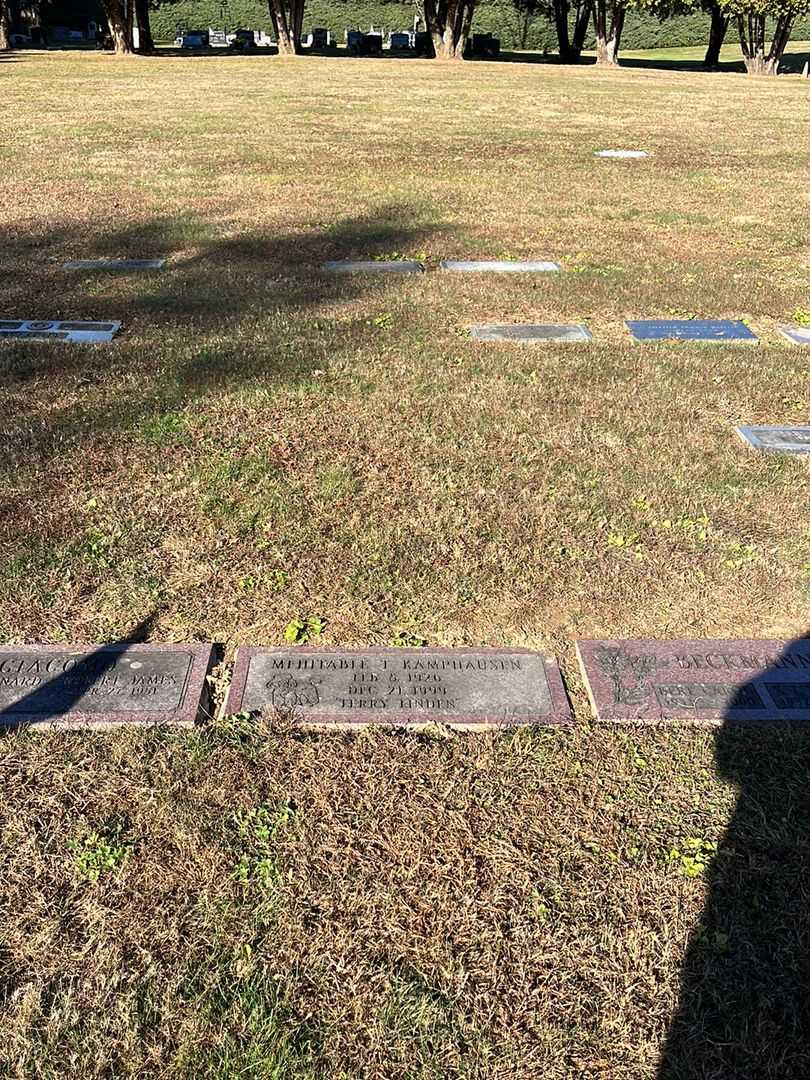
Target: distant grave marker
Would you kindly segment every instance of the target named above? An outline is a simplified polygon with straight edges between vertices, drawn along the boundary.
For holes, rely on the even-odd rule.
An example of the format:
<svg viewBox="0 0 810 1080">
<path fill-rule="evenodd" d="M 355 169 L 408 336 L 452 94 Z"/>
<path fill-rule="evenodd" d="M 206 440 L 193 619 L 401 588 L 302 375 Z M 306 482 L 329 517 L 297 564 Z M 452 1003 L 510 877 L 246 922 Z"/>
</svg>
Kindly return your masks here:
<svg viewBox="0 0 810 1080">
<path fill-rule="evenodd" d="M 110 342 L 121 327 L 121 321 L 102 322 L 58 320 L 1 320 L 0 325 L 0 340 L 21 340 L 62 341 L 85 343 L 99 343 Z"/>
<path fill-rule="evenodd" d="M 586 327 L 578 324 L 485 324 L 470 327 L 470 334 L 475 339 L 484 341 L 507 342 L 527 344 L 590 342 L 593 336 Z"/>
<path fill-rule="evenodd" d="M 548 261 L 474 260 L 470 261 L 458 260 L 445 260 L 440 263 L 440 269 L 456 272 L 469 273 L 485 273 L 489 272 L 500 273 L 541 273 L 558 272 L 562 269 L 559 263 Z"/>
<path fill-rule="evenodd" d="M 597 151 L 593 155 L 602 158 L 629 159 L 646 158 L 650 156 L 649 152 L 643 150 L 625 149 L 609 149 L 605 150 Z"/>
<path fill-rule="evenodd" d="M 759 451 L 792 454 L 803 454 L 810 453 L 810 427 L 800 427 L 761 425 L 763 426 L 737 426 L 736 431 L 746 444 Z"/>
<path fill-rule="evenodd" d="M 433 722 L 469 729 L 534 724 L 562 724 L 573 719 L 556 662 L 551 657 L 520 649 L 361 649 L 239 648 L 227 708 L 229 712 L 275 709 L 291 713 L 306 724 L 345 727 L 368 725 L 422 725 Z"/>
<path fill-rule="evenodd" d="M 205 680 L 214 660 L 212 645 L 174 645 L 120 644 L 106 646 L 0 646 L 0 726 L 7 727 L 29 724 L 40 726 L 75 727 L 79 726 L 110 727 L 125 724 L 154 724 L 191 725 L 208 699 Z"/>
<path fill-rule="evenodd" d="M 810 640 L 794 642 L 767 640 L 589 640 L 576 642 L 577 653 L 595 716 L 602 721 L 650 722 L 683 721 L 711 723 L 734 721 L 810 720 Z"/>
<path fill-rule="evenodd" d="M 72 270 L 96 270 L 120 272 L 159 269 L 167 263 L 165 257 L 155 259 L 79 259 L 66 261 L 63 265 L 63 269 Z"/>
<path fill-rule="evenodd" d="M 420 261 L 411 260 L 334 260 L 323 263 L 323 269 L 328 272 L 349 274 L 354 273 L 420 273 L 425 269 Z"/>
<path fill-rule="evenodd" d="M 779 328 L 781 334 L 792 343 L 798 345 L 810 345 L 810 326 L 783 326 Z"/>
<path fill-rule="evenodd" d="M 632 320 L 625 322 L 636 342 L 662 341 L 729 342 L 757 343 L 758 338 L 743 321 L 733 320 L 650 319 L 652 320 Z"/>
</svg>

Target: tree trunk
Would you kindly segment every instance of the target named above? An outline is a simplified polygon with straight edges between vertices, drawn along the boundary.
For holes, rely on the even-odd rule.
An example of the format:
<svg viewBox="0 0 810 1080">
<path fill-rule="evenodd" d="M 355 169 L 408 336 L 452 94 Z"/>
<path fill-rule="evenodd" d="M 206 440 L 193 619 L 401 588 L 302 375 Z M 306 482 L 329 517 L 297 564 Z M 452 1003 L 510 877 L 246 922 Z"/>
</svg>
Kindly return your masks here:
<svg viewBox="0 0 810 1080">
<path fill-rule="evenodd" d="M 568 0 L 553 0 L 553 14 L 558 43 L 558 53 L 561 62 L 566 63 L 571 62 L 571 46 L 569 32 L 569 7 Z"/>
<path fill-rule="evenodd" d="M 149 12 L 149 0 L 134 0 L 134 11 L 135 19 L 139 32 L 139 51 L 142 53 L 150 53 L 154 52 L 154 43 L 151 32 Z"/>
<path fill-rule="evenodd" d="M 724 42 L 730 20 L 718 4 L 712 4 L 710 11 L 710 31 L 708 45 L 704 60 L 704 66 L 709 69 L 716 69 L 719 64 L 720 52 Z"/>
<path fill-rule="evenodd" d="M 584 47 L 587 33 L 592 13 L 592 0 L 585 0 L 585 2 L 579 3 L 576 9 L 574 31 L 570 49 L 572 63 L 579 60 Z"/>
<path fill-rule="evenodd" d="M 625 8 L 621 6 L 614 0 L 594 0 L 594 22 L 596 37 L 597 65 L 616 66 L 618 62 L 618 54 L 625 17 Z"/>
<path fill-rule="evenodd" d="M 6 51 L 10 49 L 10 13 L 7 0 L 0 0 L 0 51 Z"/>
<path fill-rule="evenodd" d="M 425 21 L 433 41 L 436 58 L 462 60 L 470 33 L 476 0 L 430 0 L 425 0 Z"/>
<path fill-rule="evenodd" d="M 765 44 L 766 27 L 764 15 L 750 13 L 746 15 L 738 15 L 737 20 L 741 47 L 747 72 L 751 75 L 764 76 L 774 76 L 778 74 L 780 63 L 791 34 L 794 18 L 794 14 L 780 14 L 777 19 L 770 48 L 766 53 Z"/>
<path fill-rule="evenodd" d="M 304 9 L 304 0 L 268 0 L 270 16 L 280 55 L 294 55 L 300 52 Z"/>
<path fill-rule="evenodd" d="M 130 29 L 130 20 L 126 5 L 125 0 L 104 0 L 104 9 L 115 53 L 119 55 L 131 54 L 133 50 Z"/>
</svg>

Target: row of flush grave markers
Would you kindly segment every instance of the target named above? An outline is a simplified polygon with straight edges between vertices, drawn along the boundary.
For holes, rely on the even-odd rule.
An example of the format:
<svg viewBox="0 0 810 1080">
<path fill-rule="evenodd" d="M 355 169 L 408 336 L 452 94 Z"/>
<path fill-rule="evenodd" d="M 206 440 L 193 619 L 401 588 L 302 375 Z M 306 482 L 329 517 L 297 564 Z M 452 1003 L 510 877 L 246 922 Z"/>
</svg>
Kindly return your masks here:
<svg viewBox="0 0 810 1080">
<path fill-rule="evenodd" d="M 700 343 L 755 344 L 759 339 L 744 322 L 736 320 L 627 320 L 626 325 L 635 341 L 689 341 Z M 0 339 L 11 340 L 65 341 L 80 343 L 110 342 L 121 327 L 121 321 L 102 322 L 61 320 L 6 320 L 0 320 Z M 471 336 L 477 340 L 526 344 L 591 342 L 592 334 L 585 326 L 574 324 L 486 324 L 469 327 Z M 810 453 L 810 427 L 764 425 L 737 427 L 737 433 L 755 449 L 793 454 Z M 559 272 L 562 266 L 552 261 L 471 261 L 447 260 L 440 264 L 441 269 L 460 272 L 531 273 Z M 339 273 L 418 273 L 425 269 L 420 262 L 412 260 L 378 261 L 338 260 L 323 264 L 323 271 Z M 87 259 L 71 260 L 62 265 L 70 270 L 133 271 L 163 268 L 165 259 Z M 787 340 L 796 345 L 810 345 L 810 327 L 784 326 L 779 330 Z"/>
<path fill-rule="evenodd" d="M 369 725 L 422 726 L 429 722 L 470 730 L 546 724 L 571 724 L 574 717 L 556 658 L 534 650 L 497 648 L 346 649 L 305 647 L 239 647 L 222 716 L 247 712 L 282 713 L 306 725 L 355 728 Z M 810 721 L 810 640 L 647 640 L 577 640 L 577 658 L 597 721 L 640 723 Z M 97 646 L 40 645 L 0 646 L 0 726 L 99 727 L 164 724 L 185 726 L 212 718 L 209 677 L 223 650 L 210 644 L 118 644 Z"/>
<path fill-rule="evenodd" d="M 28 320 L 0 319 L 0 339 L 57 340 L 79 343 L 108 343 L 121 328 L 121 321 L 98 322 L 83 320 Z M 132 271 L 155 270 L 165 267 L 166 258 L 150 259 L 78 259 L 65 262 L 62 267 L 67 270 Z M 398 260 L 350 261 L 325 262 L 323 270 L 338 272 L 422 272 L 425 268 L 421 263 L 413 260 Z M 440 268 L 462 271 L 489 270 L 505 272 L 532 272 L 557 271 L 561 269 L 558 264 L 550 262 L 495 262 L 483 263 L 456 261 L 443 261 Z M 595 157 L 609 159 L 633 159 L 650 157 L 649 152 L 642 150 L 608 149 L 593 152 Z M 586 340 L 591 339 L 586 330 Z M 545 340 L 554 340 L 546 335 Z"/>
</svg>

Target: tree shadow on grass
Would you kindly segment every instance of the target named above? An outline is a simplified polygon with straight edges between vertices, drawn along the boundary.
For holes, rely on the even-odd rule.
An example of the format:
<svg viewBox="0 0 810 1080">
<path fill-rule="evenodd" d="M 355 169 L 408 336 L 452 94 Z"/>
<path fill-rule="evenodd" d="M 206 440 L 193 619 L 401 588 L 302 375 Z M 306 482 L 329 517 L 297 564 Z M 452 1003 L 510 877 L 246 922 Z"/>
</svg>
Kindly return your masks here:
<svg viewBox="0 0 810 1080">
<path fill-rule="evenodd" d="M 726 719 L 716 739 L 716 760 L 719 774 L 738 788 L 738 801 L 708 873 L 708 896 L 700 922 L 691 935 L 682 975 L 680 1005 L 670 1027 L 656 1080 L 808 1080 L 810 1072 L 810 730 L 798 724 L 753 726 Z M 805 720 L 810 714 L 810 639 L 796 639 L 738 690 L 728 712 L 768 695 L 786 719 Z M 803 682 L 786 682 L 792 672 L 803 672 Z"/>
<path fill-rule="evenodd" d="M 663 58 L 623 56 L 620 60 L 620 66 L 635 69 L 712 73 L 727 73 L 746 74 L 746 69 L 742 57 L 732 60 L 722 60 L 711 71 L 707 69 L 701 59 L 667 59 Z M 787 51 L 783 59 L 779 74 L 794 74 L 801 73 L 803 66 L 810 58 L 809 53 Z"/>
<path fill-rule="evenodd" d="M 309 362 L 289 363 L 287 347 L 291 339 L 305 343 L 312 323 L 329 306 L 380 296 L 391 282 L 385 274 L 335 274 L 321 269 L 326 260 L 345 258 L 371 260 L 424 243 L 434 227 L 422 225 L 409 207 L 385 206 L 373 215 L 341 221 L 323 230 L 282 235 L 262 233 L 225 238 L 210 237 L 204 228 L 192 237 L 188 221 L 173 219 L 151 221 L 112 231 L 54 227 L 45 232 L 0 235 L 6 265 L 2 283 L 4 318 L 122 320 L 122 331 L 110 345 L 94 347 L 8 340 L 0 341 L 0 374 L 7 389 L 21 388 L 28 380 L 48 375 L 56 381 L 69 374 L 112 388 L 116 372 L 136 364 L 143 377 L 143 393 L 121 395 L 112 409 L 125 425 L 149 409 L 153 387 L 158 388 L 166 408 L 195 396 L 193 356 L 204 358 L 203 369 L 211 366 L 210 356 L 231 357 L 227 375 L 235 382 L 260 374 L 267 378 L 296 380 L 324 360 L 315 354 Z M 62 262 L 69 257 L 156 257 L 169 256 L 165 269 L 131 273 L 62 269 Z M 49 432 L 85 429 L 104 416 L 96 415 L 88 393 L 88 405 L 50 414 Z M 156 330 L 170 354 L 180 347 L 185 357 L 168 373 L 154 354 Z M 0 436 L 7 448 L 25 425 L 24 418 L 6 415 Z M 191 242 L 192 252 L 172 259 L 172 249 Z M 341 344 L 337 332 L 331 355 L 340 356 Z M 145 356 L 145 339 L 152 341 Z"/>
<path fill-rule="evenodd" d="M 369 215 L 349 218 L 320 229 L 280 234 L 266 231 L 227 237 L 212 236 L 209 224 L 188 218 L 149 220 L 114 230 L 92 226 L 56 225 L 38 232 L 11 229 L 0 235 L 4 256 L 1 318 L 122 320 L 123 330 L 110 345 L 92 346 L 6 340 L 0 342 L 0 380 L 6 400 L 0 420 L 0 543 L 11 538 L 19 545 L 38 527 L 50 535 L 43 505 L 33 508 L 20 479 L 38 474 L 47 478 L 49 501 L 69 482 L 61 467 L 65 456 L 105 435 L 130 435 L 140 422 L 204 400 L 216 385 L 234 389 L 247 384 L 296 385 L 330 363 L 356 352 L 364 320 L 354 315 L 356 327 L 336 323 L 330 308 L 367 300 L 370 306 L 390 296 L 391 278 L 383 274 L 336 274 L 322 271 L 322 262 L 337 258 L 372 259 L 422 246 L 438 226 L 422 220 L 416 208 L 390 204 Z M 64 270 L 63 260 L 76 257 L 153 257 L 170 256 L 164 270 L 130 273 Z M 110 469 L 98 448 L 98 465 L 87 464 L 87 478 Z M 42 393 L 45 379 L 53 386 L 52 400 Z"/>
</svg>

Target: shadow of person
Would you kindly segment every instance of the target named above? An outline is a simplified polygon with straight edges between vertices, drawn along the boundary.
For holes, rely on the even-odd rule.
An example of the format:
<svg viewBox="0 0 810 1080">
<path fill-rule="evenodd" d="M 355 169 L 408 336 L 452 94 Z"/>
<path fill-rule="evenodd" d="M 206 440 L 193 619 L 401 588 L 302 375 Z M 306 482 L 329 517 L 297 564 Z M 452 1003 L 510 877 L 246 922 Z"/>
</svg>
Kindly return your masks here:
<svg viewBox="0 0 810 1080">
<path fill-rule="evenodd" d="M 783 721 L 810 721 L 810 639 L 793 640 L 778 656 L 763 658 L 763 667 L 735 693 L 715 742 L 718 773 L 738 788 L 737 803 L 708 874 L 708 897 L 699 923 L 690 938 L 682 974 L 680 1002 L 669 1029 L 656 1080 L 808 1080 L 810 1076 L 810 729 L 799 723 L 737 724 L 734 711 L 770 698 Z"/>
<path fill-rule="evenodd" d="M 129 645 L 146 641 L 158 615 L 153 612 L 137 623 L 128 634 L 112 643 L 95 648 L 80 656 L 71 653 L 70 648 L 45 650 L 35 656 L 24 657 L 11 646 L 0 647 L 0 733 L 34 722 L 45 723 L 62 718 L 92 693 L 103 693 L 115 676 L 113 672 Z"/>
</svg>

